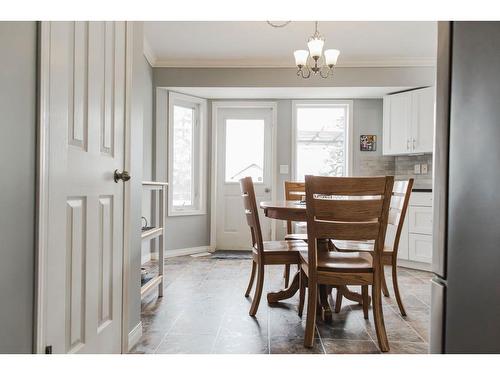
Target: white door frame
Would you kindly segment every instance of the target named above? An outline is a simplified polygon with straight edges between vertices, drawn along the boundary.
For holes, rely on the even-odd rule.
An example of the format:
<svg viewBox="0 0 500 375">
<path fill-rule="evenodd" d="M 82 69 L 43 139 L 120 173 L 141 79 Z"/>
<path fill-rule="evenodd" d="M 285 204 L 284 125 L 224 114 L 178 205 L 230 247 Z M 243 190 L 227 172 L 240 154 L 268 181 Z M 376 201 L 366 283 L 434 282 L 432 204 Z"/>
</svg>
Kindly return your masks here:
<svg viewBox="0 0 500 375">
<path fill-rule="evenodd" d="M 242 108 L 246 109 L 259 108 L 268 108 L 272 110 L 272 122 L 271 143 L 272 147 L 271 156 L 271 192 L 272 200 L 276 200 L 277 172 L 277 103 L 265 101 L 212 101 L 212 139 L 211 162 L 211 197 L 210 208 L 211 212 L 210 231 L 210 251 L 216 250 L 217 200 L 217 196 L 216 187 L 217 183 L 218 147 L 217 142 L 219 129 L 218 128 L 218 113 L 219 109 L 228 108 Z M 276 235 L 276 220 L 272 220 L 271 227 L 271 239 L 275 241 Z"/>
<path fill-rule="evenodd" d="M 50 22 L 38 22 L 38 49 L 39 53 L 37 70 L 39 75 L 38 84 L 38 110 L 37 129 L 38 133 L 37 150 L 38 159 L 37 166 L 36 228 L 36 254 L 35 265 L 36 269 L 35 282 L 35 303 L 33 353 L 45 354 L 46 307 L 46 284 L 45 286 L 47 264 L 49 208 L 49 134 L 50 130 L 49 121 L 49 75 L 50 53 L 49 48 L 42 48 L 43 42 L 46 46 L 50 39 Z M 127 223 L 130 222 L 130 184 L 125 184 L 123 214 L 123 254 L 122 277 L 122 329 L 121 342 L 122 352 L 128 352 L 128 283 L 130 267 L 130 244 L 127 240 L 129 231 Z M 125 136 L 124 159 L 124 169 L 130 170 L 130 101 L 133 51 L 133 22 L 126 22 L 126 59 L 125 72 L 126 76 L 125 99 L 125 117 L 124 132 Z"/>
</svg>

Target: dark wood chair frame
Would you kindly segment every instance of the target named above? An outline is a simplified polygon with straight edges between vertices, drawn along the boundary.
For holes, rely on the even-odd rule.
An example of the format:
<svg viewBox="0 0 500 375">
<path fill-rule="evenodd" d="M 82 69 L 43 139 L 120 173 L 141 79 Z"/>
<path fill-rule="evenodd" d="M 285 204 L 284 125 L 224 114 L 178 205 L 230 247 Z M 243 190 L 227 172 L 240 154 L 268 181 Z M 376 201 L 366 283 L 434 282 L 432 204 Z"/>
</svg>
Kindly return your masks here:
<svg viewBox="0 0 500 375">
<path fill-rule="evenodd" d="M 387 236 L 382 257 L 382 261 L 383 265 L 390 265 L 392 272 L 392 280 L 394 292 L 399 309 L 402 316 L 407 316 L 402 300 L 398 281 L 397 264 L 397 259 L 400 239 L 405 219 L 414 182 L 414 178 L 406 181 L 396 181 L 393 188 L 390 207 L 389 209 L 388 226 L 394 226 L 396 228 L 393 244 L 387 244 Z M 363 245 L 344 243 L 340 241 L 333 241 L 334 249 L 340 251 L 367 251 L 363 247 Z M 382 275 L 382 290 L 385 297 L 390 296 L 385 277 L 385 273 L 383 270 Z M 335 306 L 335 311 L 339 313 L 342 303 L 342 294 L 338 294 Z M 368 318 L 369 297 L 363 304 L 365 318 Z"/>
<path fill-rule="evenodd" d="M 284 184 L 285 200 L 298 201 L 302 200 L 305 195 L 305 182 L 299 182 L 285 181 Z M 291 220 L 287 220 L 286 233 L 285 240 L 306 240 L 307 236 L 300 235 L 296 236 L 293 232 L 293 223 Z M 285 265 L 284 274 L 284 280 L 285 288 L 287 288 L 289 284 L 290 276 L 290 265 Z"/>
<path fill-rule="evenodd" d="M 254 187 L 251 177 L 246 177 L 240 180 L 240 184 L 243 201 L 245 216 L 250 229 L 252 241 L 252 266 L 250 279 L 245 294 L 248 297 L 252 288 L 255 277 L 257 275 L 257 281 L 254 295 L 249 313 L 250 316 L 254 316 L 257 312 L 260 301 L 262 295 L 265 271 L 264 269 L 265 265 L 288 265 L 293 264 L 298 265 L 300 261 L 299 251 L 307 248 L 303 241 L 263 241 L 260 223 L 256 201 Z"/>
<path fill-rule="evenodd" d="M 318 291 L 320 285 L 361 285 L 367 292 L 368 286 L 372 285 L 373 310 L 376 332 L 380 349 L 384 352 L 389 351 L 389 345 L 385 328 L 381 297 L 383 264 L 382 266 L 382 256 L 387 226 L 391 196 L 394 180 L 393 176 L 379 177 L 330 177 L 306 176 L 306 189 L 308 252 L 301 254 L 301 270 L 299 310 L 303 309 L 306 285 L 308 290 L 307 316 L 304 342 L 304 346 L 313 347 L 315 329 Z M 320 253 L 319 243 L 326 239 L 365 241 L 373 240 L 375 244 L 370 267 L 361 269 L 336 267 L 329 262 L 327 267 L 318 268 L 318 259 L 325 255 Z M 354 199 L 323 199 L 322 196 L 336 196 L 351 197 Z M 326 249 L 326 255 L 333 254 Z"/>
</svg>

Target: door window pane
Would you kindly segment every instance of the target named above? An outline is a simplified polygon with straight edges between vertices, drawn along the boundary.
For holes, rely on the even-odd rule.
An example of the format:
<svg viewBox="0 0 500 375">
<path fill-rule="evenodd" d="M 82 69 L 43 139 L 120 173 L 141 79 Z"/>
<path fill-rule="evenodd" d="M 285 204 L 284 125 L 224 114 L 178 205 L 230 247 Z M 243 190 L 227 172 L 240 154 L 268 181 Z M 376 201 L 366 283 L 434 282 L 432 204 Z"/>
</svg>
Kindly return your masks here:
<svg viewBox="0 0 500 375">
<path fill-rule="evenodd" d="M 172 186 L 173 206 L 191 206 L 194 200 L 193 191 L 193 143 L 194 112 L 194 108 L 185 107 L 174 105 L 173 110 L 173 182 Z"/>
<path fill-rule="evenodd" d="M 237 182 L 244 177 L 250 176 L 255 183 L 263 183 L 264 169 L 264 120 L 260 119 L 243 120 L 241 119 L 227 119 L 226 124 L 225 159 L 225 182 Z"/>
<path fill-rule="evenodd" d="M 303 181 L 305 175 L 337 176 L 346 176 L 346 146 L 347 138 L 346 117 L 347 106 L 343 105 L 337 106 L 297 107 L 296 165 L 296 178 Z"/>
</svg>

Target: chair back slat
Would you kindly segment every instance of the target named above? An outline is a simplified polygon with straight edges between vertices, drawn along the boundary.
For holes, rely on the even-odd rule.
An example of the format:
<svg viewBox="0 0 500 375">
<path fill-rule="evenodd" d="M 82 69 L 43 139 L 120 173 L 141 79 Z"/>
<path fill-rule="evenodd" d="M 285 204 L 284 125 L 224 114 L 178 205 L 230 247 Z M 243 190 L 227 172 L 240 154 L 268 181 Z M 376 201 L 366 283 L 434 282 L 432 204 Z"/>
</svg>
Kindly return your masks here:
<svg viewBox="0 0 500 375">
<path fill-rule="evenodd" d="M 396 253 L 392 256 L 397 257 L 397 251 L 399 246 L 399 242 L 402 231 L 411 193 L 413 187 L 414 179 L 410 179 L 406 181 L 396 181 L 393 188 L 389 211 L 387 235 L 385 241 L 385 247 Z"/>
<path fill-rule="evenodd" d="M 314 205 L 315 215 L 317 220 L 344 221 L 351 221 L 355 222 L 360 221 L 365 221 L 370 219 L 376 219 L 380 216 L 383 205 L 383 199 L 378 198 L 361 200 L 362 199 L 314 199 Z M 344 197 L 347 198 L 353 198 L 351 197 Z"/>
<path fill-rule="evenodd" d="M 285 181 L 285 188 L 284 186 L 285 194 L 285 199 L 288 200 L 301 200 L 304 195 L 305 197 L 305 183 L 303 182 L 299 182 Z"/>
<path fill-rule="evenodd" d="M 315 176 L 310 182 L 315 194 L 329 196 L 372 196 L 383 195 L 385 192 L 386 177 L 335 177 L 342 179 L 333 184 L 332 183 L 331 177 Z"/>
<path fill-rule="evenodd" d="M 339 240 L 362 241 L 377 240 L 380 228 L 380 224 L 378 221 L 368 222 L 350 222 L 328 221 L 323 222 L 316 219 L 315 224 L 316 239 L 332 239 Z"/>
<path fill-rule="evenodd" d="M 252 239 L 252 246 L 257 249 L 257 250 L 261 255 L 263 251 L 263 242 L 257 205 L 256 202 L 254 187 L 253 182 L 251 177 L 247 177 L 240 179 L 240 184 L 241 194 L 243 201 L 244 213 L 248 224 L 250 228 Z"/>
<path fill-rule="evenodd" d="M 374 241 L 374 255 L 378 256 L 383 250 L 385 236 L 394 180 L 394 176 L 374 177 L 334 177 L 306 176 L 306 195 L 309 256 L 309 264 L 316 265 L 317 253 L 317 240 L 325 239 L 363 241 Z"/>
<path fill-rule="evenodd" d="M 305 184 L 306 183 L 302 182 L 284 181 L 285 200 L 295 200 L 300 201 L 305 195 Z M 287 223 L 287 234 L 292 234 L 293 232 L 292 221 L 288 220 Z"/>
</svg>

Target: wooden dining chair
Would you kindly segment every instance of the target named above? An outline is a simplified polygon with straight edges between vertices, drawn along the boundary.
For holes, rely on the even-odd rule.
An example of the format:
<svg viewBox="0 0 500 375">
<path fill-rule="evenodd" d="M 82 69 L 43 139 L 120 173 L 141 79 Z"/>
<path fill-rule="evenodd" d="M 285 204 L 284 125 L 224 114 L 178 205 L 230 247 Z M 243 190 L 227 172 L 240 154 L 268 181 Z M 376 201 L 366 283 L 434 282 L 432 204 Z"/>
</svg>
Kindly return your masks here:
<svg viewBox="0 0 500 375">
<path fill-rule="evenodd" d="M 284 184 L 285 200 L 301 201 L 305 194 L 305 182 L 299 182 L 285 181 Z M 307 234 L 294 233 L 293 228 L 293 222 L 290 220 L 288 220 L 286 229 L 288 233 L 285 235 L 285 239 L 292 240 L 302 240 L 307 241 Z"/>
<path fill-rule="evenodd" d="M 397 266 L 397 259 L 400 239 L 413 186 L 414 179 L 410 179 L 406 181 L 397 181 L 394 183 L 389 211 L 387 234 L 386 233 L 385 244 L 382 255 L 382 261 L 383 265 L 390 265 L 392 270 L 392 282 L 396 300 L 402 316 L 406 316 L 406 312 L 401 298 L 398 281 Z M 334 248 L 339 251 L 373 251 L 373 244 L 365 242 L 363 243 L 352 241 L 342 241 L 332 240 Z M 384 269 L 382 272 L 382 289 L 383 293 L 386 297 L 390 296 L 385 277 Z M 342 299 L 342 293 L 337 294 L 335 310 L 337 313 L 341 307 Z M 365 318 L 368 317 L 368 302 L 363 307 Z M 370 300 L 365 297 L 366 301 Z"/>
<path fill-rule="evenodd" d="M 297 201 L 301 201 L 305 195 L 305 182 L 299 182 L 285 181 L 284 184 L 285 200 Z M 293 223 L 291 220 L 287 220 L 285 240 L 298 240 L 307 241 L 307 233 L 294 233 L 293 227 Z M 289 286 L 290 272 L 290 265 L 285 265 L 284 276 L 284 280 L 285 288 Z"/>
<path fill-rule="evenodd" d="M 252 288 L 256 272 L 257 272 L 257 282 L 254 295 L 249 313 L 250 316 L 254 316 L 257 312 L 262 293 L 264 280 L 264 265 L 287 265 L 300 263 L 299 251 L 303 250 L 307 251 L 307 246 L 304 242 L 299 240 L 269 241 L 263 241 L 253 182 L 251 177 L 246 177 L 240 180 L 240 184 L 245 216 L 250 229 L 252 241 L 252 266 L 250 280 L 244 296 L 248 297 Z"/>
<path fill-rule="evenodd" d="M 303 306 L 306 285 L 308 289 L 307 315 L 304 342 L 305 347 L 313 347 L 319 285 L 332 285 L 337 286 L 360 285 L 366 289 L 372 285 L 373 310 L 376 332 L 380 350 L 385 352 L 390 349 L 385 329 L 381 298 L 382 278 L 382 255 L 394 178 L 390 176 L 384 177 L 332 177 L 306 176 L 306 191 L 308 251 L 300 251 L 301 271 L 299 311 Z M 374 240 L 374 253 L 328 251 L 328 247 L 319 246 L 326 239 L 365 241 Z"/>
</svg>

